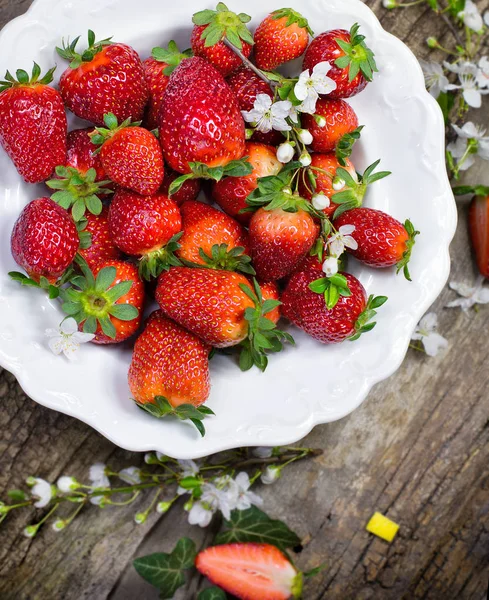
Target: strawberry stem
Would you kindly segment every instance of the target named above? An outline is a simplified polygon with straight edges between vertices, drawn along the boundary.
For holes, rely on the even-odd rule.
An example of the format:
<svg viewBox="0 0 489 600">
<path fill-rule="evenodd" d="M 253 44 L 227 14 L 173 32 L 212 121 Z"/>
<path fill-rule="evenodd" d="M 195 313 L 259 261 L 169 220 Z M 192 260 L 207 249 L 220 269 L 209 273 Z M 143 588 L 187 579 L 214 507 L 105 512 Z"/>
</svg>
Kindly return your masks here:
<svg viewBox="0 0 489 600">
<path fill-rule="evenodd" d="M 384 305 L 388 300 L 388 298 L 384 296 L 375 297 L 374 295 L 370 295 L 367 305 L 363 313 L 359 317 L 355 325 L 355 332 L 352 337 L 349 337 L 350 341 L 356 341 L 364 334 L 374 329 L 376 325 L 376 322 L 371 322 L 373 318 L 377 315 L 377 309 Z"/>
<path fill-rule="evenodd" d="M 206 268 L 211 269 L 245 273 L 254 276 L 256 273 L 251 264 L 251 258 L 245 254 L 245 247 L 236 247 L 229 249 L 228 244 L 216 244 L 211 249 L 210 255 L 206 254 L 202 248 L 199 249 L 199 255 L 204 264 L 181 259 L 181 262 L 186 266 L 193 268 Z"/>
<path fill-rule="evenodd" d="M 264 81 L 273 89 L 278 86 L 277 82 L 270 79 L 268 77 L 264 72 L 259 69 L 235 46 L 227 39 L 225 37 L 222 41 L 224 45 L 234 52 L 241 60 L 245 66 L 246 66 L 251 70 L 259 77 Z"/>
</svg>

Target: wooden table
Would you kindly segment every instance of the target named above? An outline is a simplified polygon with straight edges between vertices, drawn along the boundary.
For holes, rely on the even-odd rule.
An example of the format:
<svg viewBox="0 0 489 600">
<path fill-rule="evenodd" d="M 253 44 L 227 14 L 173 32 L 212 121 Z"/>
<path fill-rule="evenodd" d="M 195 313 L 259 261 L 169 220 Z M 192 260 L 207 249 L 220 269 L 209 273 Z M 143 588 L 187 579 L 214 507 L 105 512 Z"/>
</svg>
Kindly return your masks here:
<svg viewBox="0 0 489 600">
<path fill-rule="evenodd" d="M 326 561 L 327 570 L 306 585 L 306 600 L 485 599 L 488 585 L 489 547 L 489 379 L 487 343 L 489 307 L 467 316 L 458 310 L 442 310 L 454 293 L 446 289 L 434 307 L 440 316 L 440 329 L 451 342 L 446 355 L 432 359 L 412 350 L 399 372 L 386 383 L 378 385 L 359 411 L 340 422 L 316 428 L 304 443 L 324 449 L 324 456 L 291 468 L 287 476 L 273 487 L 260 489 L 268 514 L 284 520 L 308 542 L 297 562 L 304 570 Z M 102 509 L 89 507 L 68 530 L 58 535 L 48 527 L 33 541 L 21 536 L 22 529 L 34 516 L 28 510 L 6 520 L 0 531 L 0 597 L 5 600 L 98 599 L 129 600 L 158 598 L 156 591 L 137 576 L 131 564 L 133 558 L 155 551 L 169 550 L 180 536 L 189 535 L 199 542 L 210 540 L 213 532 L 190 527 L 180 509 L 167 518 L 153 514 L 145 526 L 136 526 L 133 520 L 135 507 Z M 0 374 L 2 438 L 0 444 L 0 491 L 18 487 L 27 474 L 38 475 L 52 481 L 66 473 L 83 478 L 92 462 L 109 461 L 115 465 L 142 464 L 142 455 L 122 451 L 80 422 L 44 408 L 29 400 L 9 373 Z M 368 2 L 382 20 L 384 27 L 405 41 L 421 58 L 428 55 L 425 38 L 436 34 L 442 42 L 451 34 L 424 8 L 387 12 L 377 0 Z M 453 279 L 471 282 L 476 277 L 466 229 L 466 205 L 459 204 L 460 225 L 452 249 Z M 399 537 L 391 546 L 365 532 L 366 522 L 377 509 L 401 524 Z M 0 26 L 27 9 L 31 0 L 0 0 Z M 472 182 L 489 184 L 489 173 L 478 172 L 471 171 Z M 489 121 L 487 100 L 474 119 Z M 193 599 L 193 588 L 181 593 L 179 598 Z M 479 6 L 486 9 L 489 1 L 483 0 Z"/>
</svg>

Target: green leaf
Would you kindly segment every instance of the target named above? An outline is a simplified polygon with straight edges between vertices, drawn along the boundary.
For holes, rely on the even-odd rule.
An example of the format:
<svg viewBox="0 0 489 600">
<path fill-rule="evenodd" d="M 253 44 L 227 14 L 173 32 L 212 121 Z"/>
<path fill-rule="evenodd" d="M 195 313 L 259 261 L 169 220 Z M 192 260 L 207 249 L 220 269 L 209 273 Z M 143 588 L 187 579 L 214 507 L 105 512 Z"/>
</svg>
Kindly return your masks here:
<svg viewBox="0 0 489 600">
<path fill-rule="evenodd" d="M 489 186 L 480 185 L 472 186 L 464 185 L 466 186 L 457 186 L 452 189 L 454 195 L 458 196 L 472 194 L 478 196 L 489 196 Z"/>
<path fill-rule="evenodd" d="M 113 323 L 109 317 L 103 317 L 99 319 L 99 321 L 100 325 L 104 334 L 108 337 L 112 339 L 115 339 L 117 335 L 117 332 L 115 327 Z"/>
<path fill-rule="evenodd" d="M 244 511 L 234 510 L 231 514 L 230 520 L 226 520 L 224 524 L 224 530 L 216 538 L 214 542 L 217 545 L 238 542 L 245 542 L 266 543 L 274 545 L 283 551 L 296 546 L 300 545 L 300 539 L 286 524 L 278 520 L 273 520 L 265 513 L 253 506 L 249 509 Z"/>
<path fill-rule="evenodd" d="M 133 285 L 133 281 L 125 281 L 117 284 L 107 291 L 107 295 L 110 301 L 114 303 L 124 296 L 129 293 Z"/>
<path fill-rule="evenodd" d="M 106 291 L 114 282 L 116 278 L 117 272 L 116 267 L 106 267 L 101 269 L 97 275 L 95 282 L 95 289 L 98 291 Z"/>
<path fill-rule="evenodd" d="M 8 490 L 7 495 L 10 499 L 16 503 L 19 502 L 24 502 L 28 497 L 26 493 L 24 491 L 20 490 L 12 489 L 14 490 Z"/>
<path fill-rule="evenodd" d="M 200 592 L 198 596 L 197 600 L 226 600 L 227 597 L 224 591 L 220 588 L 215 586 L 206 589 Z"/>
<path fill-rule="evenodd" d="M 115 304 L 110 310 L 111 316 L 123 321 L 131 321 L 135 319 L 139 316 L 139 310 L 134 306 L 127 304 Z"/>
<path fill-rule="evenodd" d="M 185 570 L 189 569 L 193 566 L 196 555 L 196 548 L 194 542 L 188 538 L 183 538 L 178 541 L 176 546 L 171 554 L 161 553 L 157 553 L 136 559 L 133 564 L 138 574 L 151 584 L 160 590 L 160 597 L 164 599 L 168 599 L 173 597 L 178 589 L 185 584 Z"/>
</svg>

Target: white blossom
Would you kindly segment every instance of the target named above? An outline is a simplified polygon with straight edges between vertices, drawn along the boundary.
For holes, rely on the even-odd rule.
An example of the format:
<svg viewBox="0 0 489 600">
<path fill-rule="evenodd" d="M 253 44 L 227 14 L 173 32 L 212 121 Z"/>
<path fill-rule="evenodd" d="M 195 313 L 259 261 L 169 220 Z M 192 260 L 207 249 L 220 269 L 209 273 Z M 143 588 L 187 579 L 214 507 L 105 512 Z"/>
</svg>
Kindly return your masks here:
<svg viewBox="0 0 489 600">
<path fill-rule="evenodd" d="M 354 250 L 358 249 L 358 244 L 352 236 L 356 228 L 352 225 L 345 225 L 339 228 L 337 233 L 330 236 L 327 243 L 331 257 L 339 258 L 344 253 L 346 248 Z"/>
<path fill-rule="evenodd" d="M 473 306 L 484 304 L 489 304 L 489 287 L 483 287 L 484 279 L 481 275 L 478 279 L 473 287 L 465 283 L 451 282 L 450 284 L 450 288 L 459 294 L 460 298 L 451 302 L 446 306 L 449 308 L 455 308 L 460 307 L 464 312 L 468 312 Z"/>
<path fill-rule="evenodd" d="M 429 313 L 422 318 L 412 337 L 412 340 L 417 341 L 421 341 L 423 345 L 427 355 L 433 357 L 437 355 L 439 351 L 448 347 L 448 341 L 442 336 L 436 332 L 438 321 L 438 316 L 434 313 Z"/>
<path fill-rule="evenodd" d="M 450 84 L 447 86 L 447 90 L 452 90 L 459 89 L 463 90 L 463 95 L 464 99 L 468 105 L 474 108 L 480 108 L 482 103 L 482 95 L 489 94 L 489 90 L 480 89 L 477 83 L 478 68 L 475 64 L 468 62 L 457 64 L 456 63 L 452 64 L 445 62 L 443 63 L 445 68 L 458 75 L 460 85 Z"/>
<path fill-rule="evenodd" d="M 419 61 L 423 71 L 426 86 L 431 95 L 436 99 L 443 92 L 448 91 L 449 81 L 445 74 L 441 65 L 432 61 L 428 62 L 428 61 L 421 60 Z"/>
<path fill-rule="evenodd" d="M 463 11 L 459 12 L 457 16 L 462 19 L 465 25 L 470 29 L 476 32 L 480 32 L 483 28 L 483 20 L 481 15 L 476 4 L 471 0 L 465 0 L 465 6 Z"/>
<path fill-rule="evenodd" d="M 75 478 L 67 476 L 63 476 L 58 479 L 56 484 L 59 490 L 63 493 L 68 494 L 73 491 L 79 488 L 79 483 Z"/>
<path fill-rule="evenodd" d="M 38 499 L 34 504 L 35 508 L 43 508 L 47 506 L 55 494 L 55 490 L 52 485 L 48 482 L 40 478 L 34 478 L 34 485 L 32 485 L 31 494 Z"/>
<path fill-rule="evenodd" d="M 478 65 L 478 70 L 476 76 L 476 81 L 479 87 L 482 88 L 489 87 L 489 60 L 487 56 L 484 56 L 480 58 Z"/>
<path fill-rule="evenodd" d="M 240 472 L 236 477 L 236 478 L 228 483 L 227 494 L 232 509 L 245 510 L 249 509 L 252 505 L 261 506 L 263 502 L 262 498 L 250 490 L 251 484 L 248 474 L 245 472 Z"/>
<path fill-rule="evenodd" d="M 459 165 L 459 170 L 463 171 L 468 169 L 474 164 L 475 160 L 474 156 L 476 155 L 485 160 L 489 160 L 489 137 L 485 136 L 486 130 L 469 121 L 461 128 L 456 125 L 452 125 L 458 136 L 457 140 L 448 145 L 447 149 L 455 159 L 460 159 L 465 156 L 464 160 Z M 473 147 L 472 152 L 465 157 L 469 141 L 472 141 Z"/>
<path fill-rule="evenodd" d="M 302 129 L 298 131 L 298 137 L 301 142 L 306 145 L 311 145 L 313 141 L 313 137 L 310 131 L 305 129 Z"/>
<path fill-rule="evenodd" d="M 291 127 L 286 120 L 290 115 L 292 104 L 290 101 L 279 101 L 274 103 L 268 94 L 258 94 L 255 100 L 253 109 L 250 111 L 242 111 L 243 118 L 247 123 L 252 123 L 256 130 L 266 134 L 273 129 L 279 131 L 290 131 Z"/>
<path fill-rule="evenodd" d="M 312 161 L 312 158 L 310 154 L 306 151 L 300 155 L 299 160 L 299 161 L 303 167 L 307 167 L 311 165 Z"/>
<path fill-rule="evenodd" d="M 295 153 L 294 147 L 288 142 L 280 144 L 277 150 L 277 158 L 281 163 L 286 164 L 290 162 L 293 158 Z"/>
<path fill-rule="evenodd" d="M 190 509 L 188 519 L 190 524 L 205 527 L 209 524 L 214 513 L 219 509 L 227 520 L 230 518 L 231 510 L 231 505 L 227 493 L 212 483 L 204 483 L 202 487 L 202 494 L 199 500 L 193 504 Z"/>
<path fill-rule="evenodd" d="M 199 472 L 199 467 L 195 461 L 191 460 L 178 460 L 178 462 L 181 472 L 182 477 L 191 477 L 197 475 Z"/>
<path fill-rule="evenodd" d="M 78 324 L 74 318 L 66 318 L 60 325 L 58 329 L 46 329 L 46 336 L 50 338 L 48 344 L 51 351 L 56 355 L 64 354 L 70 360 L 75 360 L 77 351 L 81 344 L 87 343 L 93 340 L 95 336 L 94 334 L 89 334 L 78 331 Z"/>
<path fill-rule="evenodd" d="M 323 210 L 330 207 L 331 203 L 331 201 L 329 197 L 323 193 L 318 193 L 320 194 L 315 194 L 312 198 L 312 203 L 314 207 L 318 210 Z"/>
<path fill-rule="evenodd" d="M 207 527 L 210 523 L 215 512 L 216 511 L 205 505 L 200 501 L 196 501 L 192 506 L 189 512 L 188 520 L 191 525 L 198 525 L 203 528 Z"/>
<path fill-rule="evenodd" d="M 314 114 L 316 109 L 316 105 L 320 95 L 329 94 L 336 89 L 337 85 L 335 81 L 326 75 L 332 67 L 329 62 L 325 61 L 319 63 L 314 66 L 312 73 L 308 70 L 302 72 L 294 89 L 294 93 L 297 99 L 303 103 L 296 108 L 300 112 L 310 114 Z"/>
<path fill-rule="evenodd" d="M 331 256 L 326 259 L 323 264 L 322 269 L 325 274 L 328 278 L 333 276 L 337 274 L 339 270 L 339 265 L 338 258 Z"/>
<path fill-rule="evenodd" d="M 102 463 L 95 463 L 90 467 L 89 472 L 89 478 L 91 482 L 93 488 L 110 488 L 110 481 L 106 473 L 106 465 Z"/>
<path fill-rule="evenodd" d="M 272 484 L 280 478 L 281 474 L 281 468 L 274 466 L 268 466 L 262 474 L 260 478 L 263 484 L 268 485 Z"/>
<path fill-rule="evenodd" d="M 141 483 L 141 471 L 139 468 L 132 466 L 134 467 L 129 467 L 124 469 L 120 471 L 118 475 L 121 480 L 131 485 L 136 485 Z"/>
<path fill-rule="evenodd" d="M 273 453 L 273 448 L 271 447 L 256 447 L 251 450 L 252 455 L 258 458 L 265 459 L 272 457 Z"/>
</svg>

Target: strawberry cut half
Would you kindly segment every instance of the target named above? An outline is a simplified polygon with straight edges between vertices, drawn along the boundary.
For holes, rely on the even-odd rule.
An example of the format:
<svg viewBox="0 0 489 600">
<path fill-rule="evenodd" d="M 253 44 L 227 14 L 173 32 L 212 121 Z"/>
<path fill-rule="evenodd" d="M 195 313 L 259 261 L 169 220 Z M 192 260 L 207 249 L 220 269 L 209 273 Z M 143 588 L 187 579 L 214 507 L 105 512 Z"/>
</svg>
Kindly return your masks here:
<svg viewBox="0 0 489 600">
<path fill-rule="evenodd" d="M 281 551 L 270 544 L 240 543 L 210 547 L 198 554 L 196 561 L 196 568 L 212 582 L 241 600 L 286 600 L 290 598 L 300 598 L 302 590 L 303 575 L 299 573 Z"/>
</svg>

